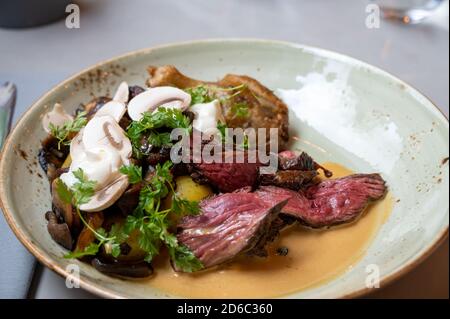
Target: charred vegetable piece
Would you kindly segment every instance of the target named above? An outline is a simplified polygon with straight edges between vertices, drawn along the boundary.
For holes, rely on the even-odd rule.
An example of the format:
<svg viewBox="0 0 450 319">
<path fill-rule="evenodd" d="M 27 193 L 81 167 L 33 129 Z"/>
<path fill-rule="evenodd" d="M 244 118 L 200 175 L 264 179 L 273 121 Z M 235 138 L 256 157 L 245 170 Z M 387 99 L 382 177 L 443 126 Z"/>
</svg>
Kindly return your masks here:
<svg viewBox="0 0 450 319">
<path fill-rule="evenodd" d="M 78 237 L 76 247 L 76 251 L 83 251 L 91 244 L 95 242 L 96 238 L 95 234 L 86 226 L 85 226 L 80 233 Z M 104 220 L 103 212 L 97 212 L 95 213 L 87 213 L 86 220 L 90 228 L 95 230 L 99 229 L 102 225 Z"/>
</svg>

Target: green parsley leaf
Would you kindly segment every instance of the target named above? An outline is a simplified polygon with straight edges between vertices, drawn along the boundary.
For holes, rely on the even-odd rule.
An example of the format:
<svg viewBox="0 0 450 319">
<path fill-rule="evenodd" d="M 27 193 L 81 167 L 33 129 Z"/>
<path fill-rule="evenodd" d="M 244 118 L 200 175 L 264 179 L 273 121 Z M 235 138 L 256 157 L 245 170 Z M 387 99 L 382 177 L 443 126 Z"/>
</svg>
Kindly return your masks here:
<svg viewBox="0 0 450 319">
<path fill-rule="evenodd" d="M 171 225 L 169 215 L 170 213 L 179 214 L 183 213 L 192 214 L 197 214 L 199 210 L 197 202 L 190 202 L 175 196 L 170 209 L 160 211 L 161 202 L 169 193 L 169 188 L 174 194 L 173 177 L 170 171 L 174 163 L 167 161 L 163 164 L 158 164 L 155 168 L 155 172 L 150 181 L 141 190 L 139 198 L 139 203 L 133 214 L 127 218 L 122 231 L 128 234 L 135 230 L 139 230 L 138 243 L 140 248 L 146 252 L 145 261 L 151 262 L 155 256 L 159 254 L 161 245 L 167 246 L 172 252 L 173 259 L 181 269 L 199 269 L 199 262 L 193 255 L 189 255 L 187 248 L 181 248 L 175 235 L 169 231 Z M 180 259 L 180 261 L 175 261 L 174 257 Z"/>
<path fill-rule="evenodd" d="M 86 256 L 92 256 L 97 254 L 101 245 L 100 243 L 91 243 L 82 251 L 76 251 L 70 252 L 65 255 L 64 254 L 64 258 L 69 259 L 77 259 Z"/>
<path fill-rule="evenodd" d="M 237 103 L 232 106 L 231 111 L 233 113 L 233 117 L 240 118 L 247 118 L 249 115 L 249 109 L 247 104 L 245 103 Z"/>
<path fill-rule="evenodd" d="M 222 138 L 222 143 L 225 143 L 227 139 L 227 125 L 219 121 L 217 125 L 217 129 L 218 129 L 220 134 Z"/>
<path fill-rule="evenodd" d="M 172 146 L 173 144 L 169 132 L 159 133 L 155 132 L 151 132 L 148 138 L 148 143 L 151 145 L 155 147 Z"/>
<path fill-rule="evenodd" d="M 134 154 L 139 158 L 142 156 L 141 147 L 144 138 L 149 139 L 158 144 L 169 144 L 170 135 L 165 134 L 157 131 L 158 129 L 165 128 L 171 129 L 180 128 L 185 129 L 189 133 L 191 132 L 192 128 L 190 119 L 185 115 L 179 109 L 175 109 L 160 107 L 157 111 L 152 113 L 148 112 L 144 113 L 141 120 L 132 122 L 127 129 L 127 134 L 132 144 Z M 159 133 L 164 135 L 158 137 Z"/>
<path fill-rule="evenodd" d="M 171 211 L 179 215 L 183 214 L 190 215 L 198 215 L 200 211 L 199 204 L 199 202 L 195 201 L 189 201 L 185 199 L 180 198 L 174 194 L 172 198 L 172 206 Z"/>
<path fill-rule="evenodd" d="M 95 190 L 96 181 L 89 181 L 85 176 L 83 171 L 80 167 L 79 169 L 73 172 L 73 174 L 78 181 L 72 187 L 74 205 L 78 207 L 83 204 L 88 203 L 94 194 Z"/>
<path fill-rule="evenodd" d="M 55 137 L 58 141 L 58 149 L 61 149 L 61 144 L 67 145 L 71 142 L 68 139 L 71 133 L 75 133 L 80 131 L 87 123 L 87 116 L 86 118 L 87 112 L 79 112 L 73 121 L 69 121 L 65 123 L 61 126 L 56 126 L 50 123 L 49 128 L 51 135 Z"/>
<path fill-rule="evenodd" d="M 191 95 L 191 105 L 207 103 L 211 102 L 215 99 L 211 95 L 207 87 L 201 85 L 193 88 L 189 88 L 185 90 L 187 93 Z"/>
<path fill-rule="evenodd" d="M 143 178 L 142 177 L 142 167 L 137 166 L 133 164 L 131 164 L 127 166 L 124 165 L 120 167 L 119 171 L 123 174 L 128 176 L 128 179 L 131 184 L 137 184 L 141 182 L 142 182 Z"/>
<path fill-rule="evenodd" d="M 179 269 L 185 272 L 193 272 L 198 271 L 204 268 L 203 264 L 200 261 L 186 246 L 182 245 L 178 245 L 174 247 L 169 247 L 169 254 L 177 269 Z"/>
<path fill-rule="evenodd" d="M 57 180 L 56 189 L 57 193 L 60 199 L 64 202 L 68 204 L 72 204 L 73 197 L 72 193 L 64 183 L 63 181 L 59 179 Z"/>
<path fill-rule="evenodd" d="M 246 150 L 248 150 L 249 146 L 250 146 L 249 144 L 249 140 L 248 135 L 244 135 L 244 139 L 241 145 L 241 149 L 242 148 Z"/>
</svg>

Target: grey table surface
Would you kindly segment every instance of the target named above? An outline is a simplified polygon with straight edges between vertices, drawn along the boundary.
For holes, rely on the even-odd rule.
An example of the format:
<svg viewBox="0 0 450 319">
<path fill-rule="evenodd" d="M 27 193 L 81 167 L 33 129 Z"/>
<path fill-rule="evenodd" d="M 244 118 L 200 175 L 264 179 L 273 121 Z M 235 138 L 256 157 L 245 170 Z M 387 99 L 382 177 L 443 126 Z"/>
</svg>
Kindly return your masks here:
<svg viewBox="0 0 450 319">
<path fill-rule="evenodd" d="M 420 25 L 408 26 L 382 20 L 380 29 L 370 29 L 365 26 L 367 0 L 188 0 L 145 0 L 99 0 L 93 1 L 82 0 L 76 1 L 81 7 L 81 24 L 79 29 L 68 29 L 62 21 L 38 28 L 19 30 L 0 29 L 0 81 L 8 80 L 17 84 L 19 91 L 14 122 L 41 95 L 55 85 L 77 71 L 100 61 L 126 52 L 159 44 L 207 38 L 259 38 L 283 40 L 317 46 L 347 54 L 382 68 L 407 81 L 433 100 L 448 117 L 449 109 L 449 44 L 448 3 L 428 22 Z M 448 240 L 436 253 L 417 269 L 399 281 L 376 292 L 373 297 L 448 297 Z M 66 289 L 63 279 L 46 269 L 39 268 L 35 275 L 30 297 L 39 298 L 89 298 L 94 297 L 81 289 Z"/>
</svg>

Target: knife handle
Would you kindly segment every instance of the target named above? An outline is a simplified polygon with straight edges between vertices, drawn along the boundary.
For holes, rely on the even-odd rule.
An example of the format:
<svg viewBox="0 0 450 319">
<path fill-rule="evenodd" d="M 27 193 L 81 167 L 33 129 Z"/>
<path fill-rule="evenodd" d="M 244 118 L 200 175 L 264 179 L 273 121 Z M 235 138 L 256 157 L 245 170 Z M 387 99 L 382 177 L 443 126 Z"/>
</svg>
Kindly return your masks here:
<svg viewBox="0 0 450 319">
<path fill-rule="evenodd" d="M 14 110 L 16 99 L 17 91 L 15 85 L 8 82 L 1 86 L 0 87 L 0 150 L 3 145 L 3 143 L 11 127 Z"/>
</svg>

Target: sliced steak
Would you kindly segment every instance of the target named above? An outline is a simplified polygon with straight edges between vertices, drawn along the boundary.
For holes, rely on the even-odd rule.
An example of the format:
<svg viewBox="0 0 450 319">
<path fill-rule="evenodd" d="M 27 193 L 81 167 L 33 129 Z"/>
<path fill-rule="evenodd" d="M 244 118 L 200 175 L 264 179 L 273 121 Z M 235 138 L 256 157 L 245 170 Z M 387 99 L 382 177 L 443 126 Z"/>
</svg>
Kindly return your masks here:
<svg viewBox="0 0 450 319">
<path fill-rule="evenodd" d="M 263 186 L 256 192 L 259 197 L 270 204 L 274 204 L 280 199 L 289 196 L 290 198 L 287 204 L 282 208 L 282 213 L 295 218 L 301 223 L 312 228 L 317 228 L 328 227 L 350 222 L 358 218 L 369 204 L 374 201 L 381 199 L 385 194 L 387 189 L 384 181 L 379 174 L 360 174 L 332 180 L 327 180 L 299 192 L 272 186 Z"/>
<path fill-rule="evenodd" d="M 318 174 L 317 170 L 319 166 L 308 154 L 304 153 L 297 155 L 294 153 L 288 152 L 294 154 L 286 161 L 284 152 L 279 154 L 279 170 L 272 174 L 260 174 L 260 169 L 263 165 L 257 161 L 256 163 L 249 163 L 247 155 L 241 151 L 224 151 L 222 154 L 222 163 L 211 163 L 189 164 L 190 172 L 193 179 L 202 184 L 207 183 L 219 190 L 221 192 L 228 193 L 247 186 L 254 187 L 258 185 L 270 185 L 297 190 L 312 182 Z M 236 163 L 234 155 L 239 154 L 244 159 L 244 163 Z"/>
<path fill-rule="evenodd" d="M 278 196 L 277 200 L 269 203 L 261 200 L 257 195 L 247 190 L 243 192 L 223 194 L 201 202 L 201 214 L 197 216 L 189 216 L 184 218 L 178 226 L 178 239 L 180 243 L 188 247 L 202 263 L 205 269 L 231 260 L 241 254 L 248 253 L 256 249 L 260 255 L 269 234 L 270 227 L 289 198 L 288 196 Z"/>
<path fill-rule="evenodd" d="M 275 94 L 256 80 L 246 76 L 234 75 L 227 75 L 221 80 L 217 82 L 209 82 L 201 81 L 187 77 L 180 72 L 174 67 L 169 65 L 158 67 L 151 66 L 147 69 L 150 76 L 147 82 L 148 86 L 152 87 L 163 86 L 173 86 L 182 89 L 192 88 L 202 85 L 208 89 L 213 96 L 221 99 L 223 111 L 227 126 L 231 128 L 278 128 L 278 132 L 279 142 L 278 146 L 279 150 L 285 150 L 289 139 L 288 126 L 288 107 Z M 235 107 L 238 104 L 246 104 L 248 109 L 248 114 L 245 116 L 236 116 Z M 267 143 L 269 143 L 269 134 L 267 134 Z"/>
<path fill-rule="evenodd" d="M 223 160 L 222 163 L 207 163 L 191 164 L 191 175 L 195 180 L 203 183 L 206 181 L 221 192 L 228 193 L 247 186 L 255 186 L 258 179 L 260 163 L 249 163 L 245 154 L 241 154 L 244 158 L 244 163 L 235 163 L 235 157 L 238 152 L 232 151 L 225 151 L 222 155 Z"/>
</svg>

